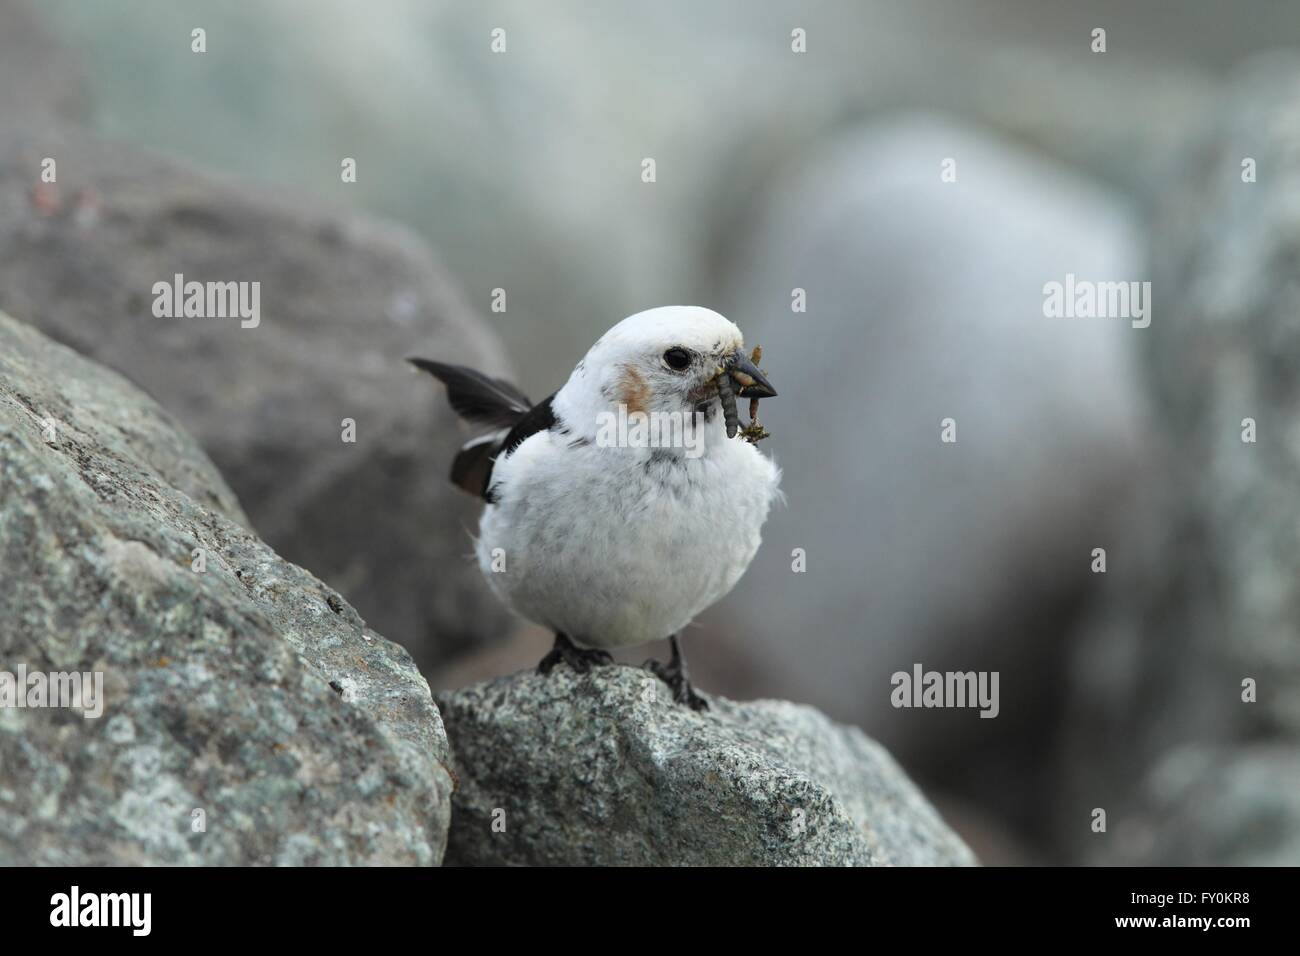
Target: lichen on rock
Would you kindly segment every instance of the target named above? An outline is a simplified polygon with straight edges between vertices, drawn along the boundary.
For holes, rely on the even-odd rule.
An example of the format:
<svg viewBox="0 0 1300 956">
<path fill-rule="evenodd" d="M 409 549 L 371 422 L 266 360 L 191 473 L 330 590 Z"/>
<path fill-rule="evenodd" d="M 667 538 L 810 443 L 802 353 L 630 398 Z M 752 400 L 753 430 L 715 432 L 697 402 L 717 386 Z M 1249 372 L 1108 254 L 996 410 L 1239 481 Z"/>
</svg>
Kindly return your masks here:
<svg viewBox="0 0 1300 956">
<path fill-rule="evenodd" d="M 782 701 L 735 702 L 713 697 L 710 711 L 698 713 L 677 704 L 653 674 L 630 667 L 608 665 L 581 676 L 562 666 L 545 676 L 528 672 L 437 696 L 452 745 L 458 779 L 447 861 L 458 864 L 685 865 L 963 865 L 975 863 L 972 853 L 947 826 L 884 749 L 857 729 L 837 725 L 813 708 Z"/>
<path fill-rule="evenodd" d="M 311 574 L 281 559 L 244 526 L 236 498 L 198 447 L 159 406 L 124 379 L 0 313 L 0 671 L 102 673 L 104 710 L 97 719 L 65 707 L 0 709 L 0 864 L 437 864 L 443 853 L 450 810 L 447 742 L 427 685 L 404 650 L 371 631 L 351 608 Z"/>
</svg>

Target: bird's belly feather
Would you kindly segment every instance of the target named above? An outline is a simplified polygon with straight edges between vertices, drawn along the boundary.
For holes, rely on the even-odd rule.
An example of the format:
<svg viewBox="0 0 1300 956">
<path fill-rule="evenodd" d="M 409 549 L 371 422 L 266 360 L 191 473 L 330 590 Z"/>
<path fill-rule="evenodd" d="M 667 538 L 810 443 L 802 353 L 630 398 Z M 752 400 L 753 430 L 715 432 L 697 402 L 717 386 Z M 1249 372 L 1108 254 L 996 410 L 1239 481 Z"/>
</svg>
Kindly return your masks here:
<svg viewBox="0 0 1300 956">
<path fill-rule="evenodd" d="M 778 472 L 769 460 L 749 447 L 686 462 L 655 461 L 598 448 L 570 448 L 539 434 L 498 465 L 505 487 L 518 489 L 484 510 L 477 547 L 479 563 L 494 591 L 519 614 L 543 626 L 566 633 L 578 643 L 605 648 L 634 645 L 666 637 L 681 630 L 692 618 L 729 592 L 753 558 L 761 541 L 760 529 L 776 491 Z"/>
</svg>

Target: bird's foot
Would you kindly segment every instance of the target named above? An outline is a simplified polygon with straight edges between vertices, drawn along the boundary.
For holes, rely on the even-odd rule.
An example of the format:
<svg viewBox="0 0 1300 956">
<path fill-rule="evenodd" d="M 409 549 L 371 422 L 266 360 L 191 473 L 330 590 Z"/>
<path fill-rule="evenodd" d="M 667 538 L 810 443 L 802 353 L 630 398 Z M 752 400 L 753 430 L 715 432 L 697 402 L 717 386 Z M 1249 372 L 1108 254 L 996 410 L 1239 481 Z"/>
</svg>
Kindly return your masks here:
<svg viewBox="0 0 1300 956">
<path fill-rule="evenodd" d="M 592 667 L 614 663 L 612 656 L 603 650 L 578 648 L 565 634 L 557 634 L 553 648 L 538 664 L 537 670 L 541 675 L 549 674 L 558 663 L 565 662 L 578 673 L 588 673 Z"/>
<path fill-rule="evenodd" d="M 699 711 L 707 710 L 709 706 L 706 700 L 696 692 L 690 683 L 680 658 L 675 655 L 673 661 L 666 664 L 654 659 L 646 661 L 644 666 L 672 689 L 674 702 L 689 706 L 692 710 Z"/>
</svg>

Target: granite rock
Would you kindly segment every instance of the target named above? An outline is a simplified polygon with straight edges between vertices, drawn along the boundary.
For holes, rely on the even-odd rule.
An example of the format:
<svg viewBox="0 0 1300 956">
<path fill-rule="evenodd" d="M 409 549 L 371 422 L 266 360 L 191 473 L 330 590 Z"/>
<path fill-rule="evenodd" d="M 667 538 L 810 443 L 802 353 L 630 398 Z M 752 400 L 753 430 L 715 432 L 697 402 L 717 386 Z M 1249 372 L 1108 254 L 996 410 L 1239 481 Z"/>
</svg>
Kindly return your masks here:
<svg viewBox="0 0 1300 956">
<path fill-rule="evenodd" d="M 0 863 L 78 865 L 193 864 L 437 864 L 445 847 L 451 792 L 446 737 L 427 685 L 404 650 L 373 632 L 340 596 L 309 573 L 281 558 L 245 528 L 234 495 L 199 448 L 169 414 L 119 376 L 0 313 L 0 669 L 9 674 L 89 673 L 102 675 L 102 697 L 85 693 L 69 707 L 0 707 Z"/>
<path fill-rule="evenodd" d="M 710 710 L 700 714 L 674 703 L 664 685 L 646 671 L 624 666 L 601 667 L 581 676 L 562 666 L 546 676 L 527 672 L 437 696 L 453 746 L 458 777 L 447 862 L 458 864 L 687 865 L 953 865 L 974 863 L 973 857 L 882 747 L 854 728 L 839 726 L 811 707 L 773 700 L 740 703 L 712 697 Z"/>
</svg>

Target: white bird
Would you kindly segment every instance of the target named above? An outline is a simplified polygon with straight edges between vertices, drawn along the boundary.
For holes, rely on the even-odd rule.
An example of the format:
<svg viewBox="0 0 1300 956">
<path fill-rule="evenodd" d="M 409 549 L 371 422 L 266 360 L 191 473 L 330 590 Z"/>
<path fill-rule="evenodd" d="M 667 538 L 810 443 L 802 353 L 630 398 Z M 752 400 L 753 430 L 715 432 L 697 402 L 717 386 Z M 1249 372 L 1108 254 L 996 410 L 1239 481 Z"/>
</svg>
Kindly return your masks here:
<svg viewBox="0 0 1300 956">
<path fill-rule="evenodd" d="M 704 308 L 676 306 L 646 310 L 620 321 L 591 348 L 559 391 L 535 406 L 515 386 L 467 368 L 421 359 L 409 360 L 445 383 L 453 409 L 466 421 L 496 429 L 467 443 L 453 460 L 452 482 L 486 501 L 476 545 L 478 563 L 494 593 L 517 614 L 556 633 L 555 646 L 538 666 L 546 674 L 561 660 L 580 671 L 613 661 L 606 649 L 670 639 L 672 662 L 646 665 L 672 688 L 676 700 L 699 710 L 708 706 L 690 685 L 678 635 L 693 618 L 732 590 L 760 547 L 760 530 L 779 491 L 780 469 L 737 432 L 736 396 L 761 399 L 777 393 L 746 354 L 740 329 L 722 315 Z"/>
</svg>

